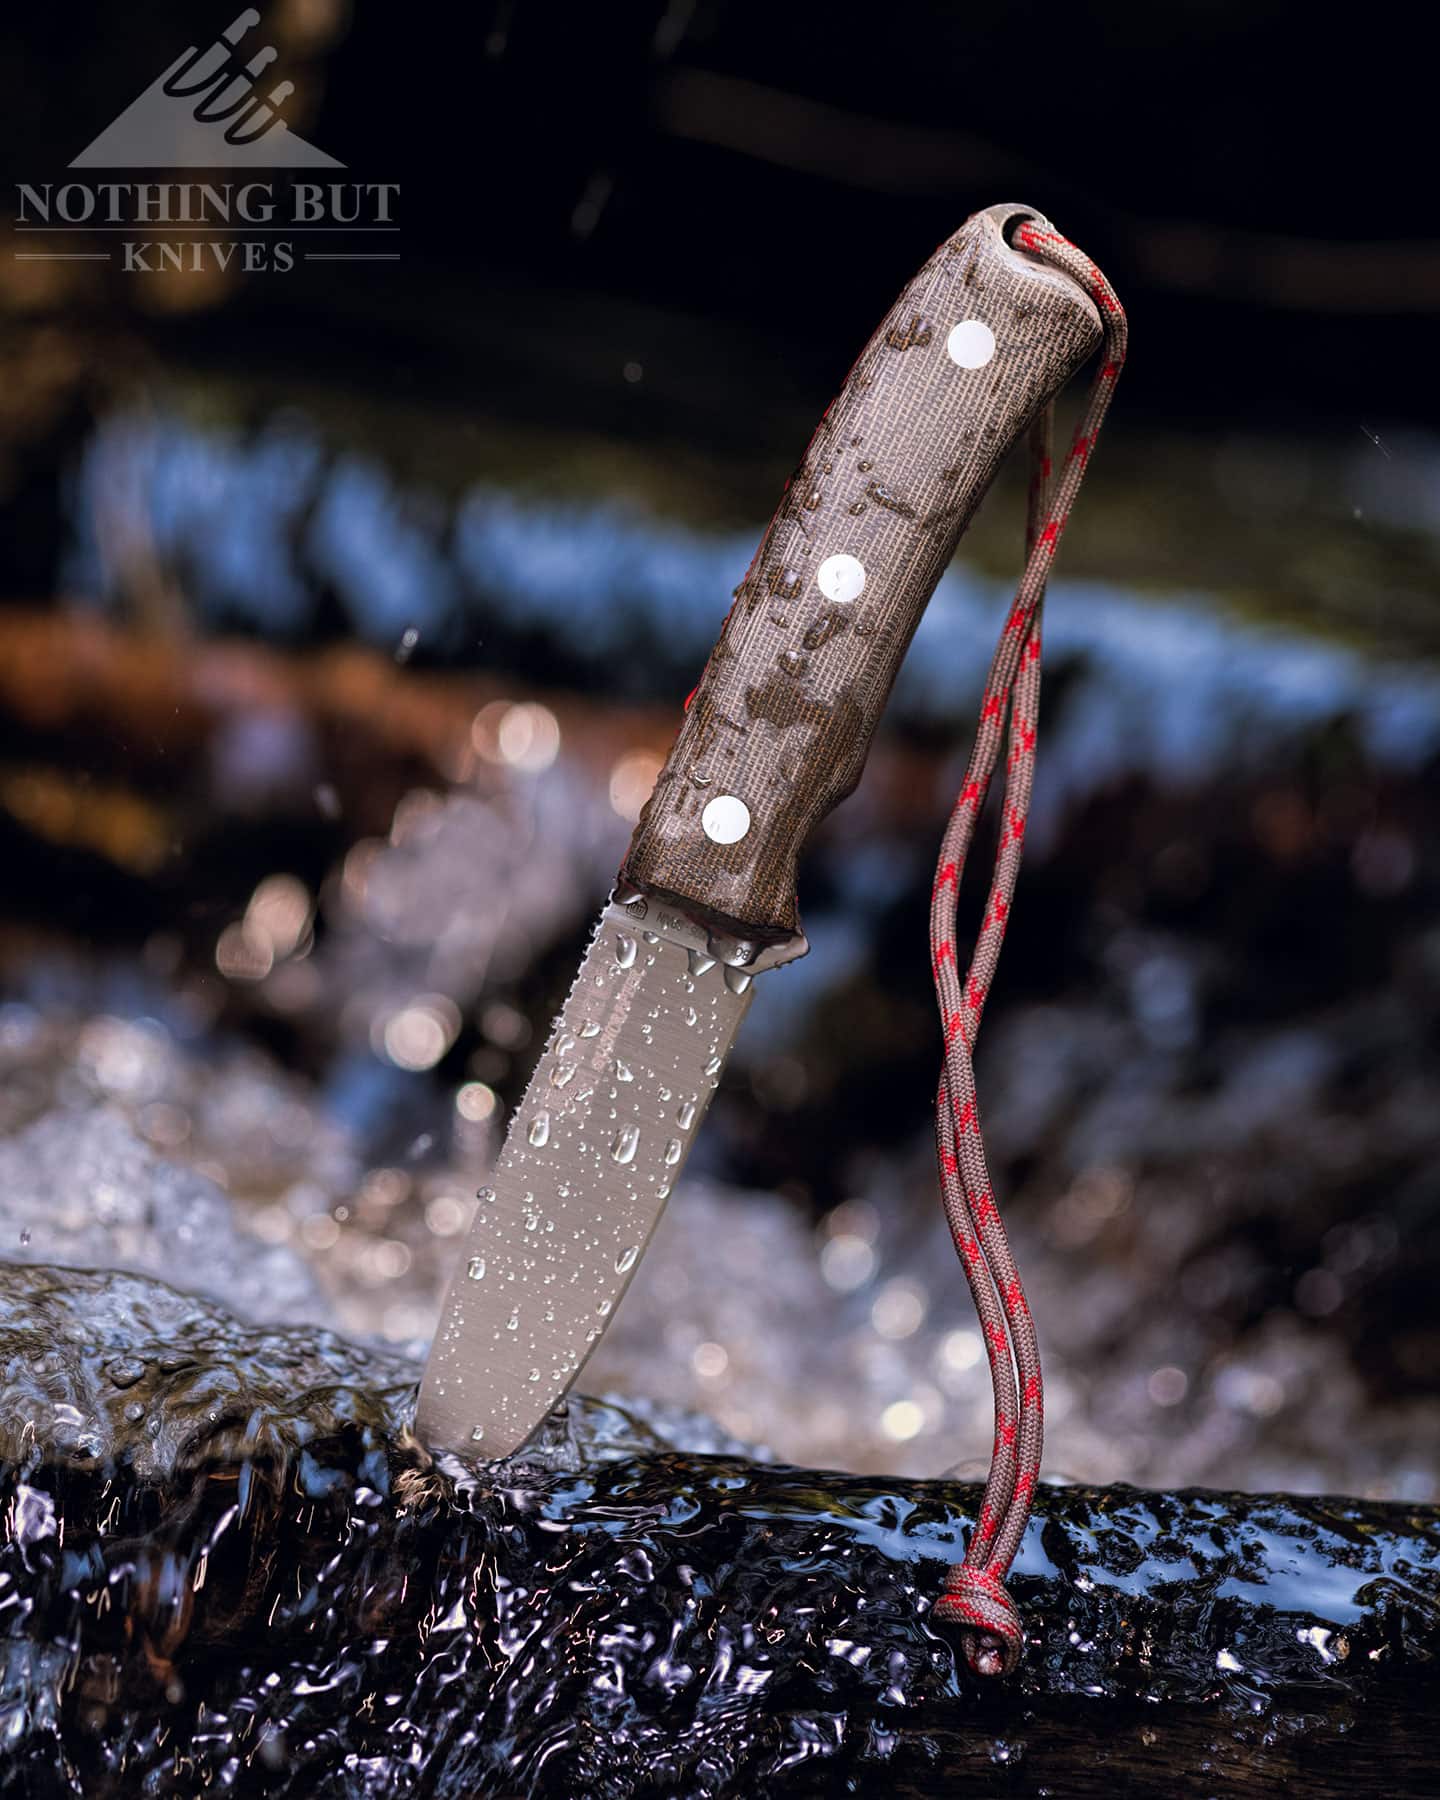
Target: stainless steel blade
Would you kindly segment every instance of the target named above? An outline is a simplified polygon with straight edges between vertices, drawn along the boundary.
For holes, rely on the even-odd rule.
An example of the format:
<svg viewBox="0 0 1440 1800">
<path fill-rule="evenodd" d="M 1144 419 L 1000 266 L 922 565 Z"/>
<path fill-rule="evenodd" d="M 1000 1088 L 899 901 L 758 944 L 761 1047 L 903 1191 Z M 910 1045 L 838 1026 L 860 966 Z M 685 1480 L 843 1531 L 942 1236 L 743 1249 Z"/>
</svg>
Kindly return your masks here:
<svg viewBox="0 0 1440 1800">
<path fill-rule="evenodd" d="M 508 1455 L 523 1443 L 572 1384 L 625 1291 L 682 1168 L 750 1000 L 751 976 L 710 956 L 704 932 L 653 900 L 632 906 L 607 905 L 519 1109 L 460 1255 L 421 1387 L 415 1429 L 426 1444 L 488 1458 Z"/>
</svg>

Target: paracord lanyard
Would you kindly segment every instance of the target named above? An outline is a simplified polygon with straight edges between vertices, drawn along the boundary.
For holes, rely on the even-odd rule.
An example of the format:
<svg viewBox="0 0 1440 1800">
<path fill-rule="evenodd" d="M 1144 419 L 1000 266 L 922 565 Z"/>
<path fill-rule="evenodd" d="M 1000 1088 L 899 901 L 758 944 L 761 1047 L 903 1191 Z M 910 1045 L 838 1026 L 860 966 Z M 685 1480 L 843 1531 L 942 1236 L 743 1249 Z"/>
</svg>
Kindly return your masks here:
<svg viewBox="0 0 1440 1800">
<path fill-rule="evenodd" d="M 1024 1626 L 1004 1583 L 1027 1526 L 1043 1448 L 1043 1381 L 1035 1328 L 992 1188 L 981 1132 L 973 1062 L 974 1046 L 1008 921 L 1021 858 L 1033 782 L 1041 671 L 1041 612 L 1050 568 L 1124 362 L 1127 338 L 1126 316 L 1108 282 L 1093 262 L 1064 237 L 1026 222 L 1014 233 L 1014 244 L 1071 275 L 1093 297 L 1106 335 L 1082 420 L 1051 493 L 1052 408 L 1048 406 L 1032 428 L 1026 567 L 988 673 L 980 719 L 963 786 L 945 832 L 933 891 L 930 928 L 934 982 L 945 1038 L 945 1056 L 937 1098 L 937 1143 L 943 1204 L 983 1330 L 993 1389 L 995 1432 L 989 1477 L 963 1562 L 949 1569 L 931 1617 L 965 1627 L 961 1646 L 974 1673 L 989 1676 L 1012 1672 L 1022 1651 Z M 963 983 L 956 962 L 957 898 L 964 865 L 999 755 L 1008 707 L 1008 752 L 998 848 L 986 909 Z"/>
</svg>

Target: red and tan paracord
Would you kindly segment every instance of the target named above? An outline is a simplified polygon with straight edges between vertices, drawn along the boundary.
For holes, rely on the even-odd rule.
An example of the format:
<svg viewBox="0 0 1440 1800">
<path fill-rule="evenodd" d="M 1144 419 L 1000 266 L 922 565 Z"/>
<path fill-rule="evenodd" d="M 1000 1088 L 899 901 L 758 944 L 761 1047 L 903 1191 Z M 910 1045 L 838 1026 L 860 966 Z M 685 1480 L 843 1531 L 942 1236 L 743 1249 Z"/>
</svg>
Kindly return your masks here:
<svg viewBox="0 0 1440 1800">
<path fill-rule="evenodd" d="M 994 1393 L 995 1433 L 989 1477 L 963 1562 L 949 1569 L 931 1617 L 965 1627 L 962 1642 L 968 1664 L 979 1675 L 1013 1671 L 1023 1644 L 1023 1621 L 1003 1584 L 1027 1525 L 1043 1448 L 1043 1381 L 1035 1328 L 991 1186 L 981 1132 L 973 1064 L 974 1045 L 1006 929 L 1019 868 L 1033 781 L 1040 684 L 1041 611 L 1050 568 L 1126 355 L 1127 325 L 1120 303 L 1100 270 L 1066 238 L 1027 221 L 1014 232 L 1012 243 L 1070 275 L 1093 297 L 1105 328 L 1104 347 L 1080 425 L 1052 490 L 1051 471 L 1052 409 L 1047 407 L 1032 429 L 1026 567 L 987 677 L 979 724 L 963 786 L 944 835 L 932 899 L 931 940 L 934 980 L 947 1048 L 937 1098 L 937 1142 L 943 1204 L 982 1325 Z M 1009 707 L 1008 755 L 996 864 L 976 945 L 963 981 L 956 962 L 956 894 L 999 754 Z"/>
</svg>

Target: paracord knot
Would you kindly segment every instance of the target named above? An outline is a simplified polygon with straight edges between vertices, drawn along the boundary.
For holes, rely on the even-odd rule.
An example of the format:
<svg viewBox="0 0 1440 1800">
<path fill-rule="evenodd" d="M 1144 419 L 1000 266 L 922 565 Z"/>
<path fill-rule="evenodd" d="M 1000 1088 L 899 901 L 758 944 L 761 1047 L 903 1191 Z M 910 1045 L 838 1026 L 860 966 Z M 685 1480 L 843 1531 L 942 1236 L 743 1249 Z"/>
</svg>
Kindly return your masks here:
<svg viewBox="0 0 1440 1800">
<path fill-rule="evenodd" d="M 1023 1629 L 1020 1616 L 999 1576 L 988 1570 L 975 1568 L 962 1563 L 948 1569 L 941 1595 L 936 1599 L 931 1616 L 938 1623 L 964 1627 L 961 1644 L 968 1665 L 977 1676 L 989 1678 L 1011 1674 L 1018 1664 L 1023 1644 Z"/>
</svg>

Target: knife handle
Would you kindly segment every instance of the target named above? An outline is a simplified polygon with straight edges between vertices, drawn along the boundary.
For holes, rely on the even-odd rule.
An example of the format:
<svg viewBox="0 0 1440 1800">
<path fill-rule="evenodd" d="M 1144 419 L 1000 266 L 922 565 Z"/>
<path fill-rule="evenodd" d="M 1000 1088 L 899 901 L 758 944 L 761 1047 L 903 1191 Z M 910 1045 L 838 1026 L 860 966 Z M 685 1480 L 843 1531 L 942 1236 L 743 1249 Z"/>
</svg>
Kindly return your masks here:
<svg viewBox="0 0 1440 1800">
<path fill-rule="evenodd" d="M 925 264 L 885 316 L 824 416 L 740 587 L 624 859 L 621 882 L 671 902 L 715 929 L 770 945 L 799 935 L 795 864 L 816 824 L 854 789 L 909 641 L 963 531 L 1013 442 L 1099 343 L 1103 331 L 1095 305 L 1074 280 L 1009 244 L 1006 231 L 1028 218 L 1049 225 L 1030 208 L 1005 204 L 974 214 Z"/>
</svg>

